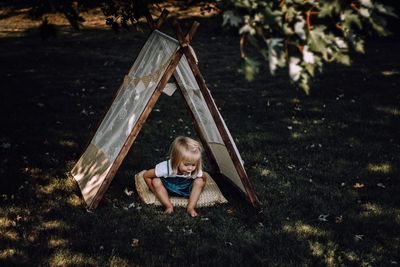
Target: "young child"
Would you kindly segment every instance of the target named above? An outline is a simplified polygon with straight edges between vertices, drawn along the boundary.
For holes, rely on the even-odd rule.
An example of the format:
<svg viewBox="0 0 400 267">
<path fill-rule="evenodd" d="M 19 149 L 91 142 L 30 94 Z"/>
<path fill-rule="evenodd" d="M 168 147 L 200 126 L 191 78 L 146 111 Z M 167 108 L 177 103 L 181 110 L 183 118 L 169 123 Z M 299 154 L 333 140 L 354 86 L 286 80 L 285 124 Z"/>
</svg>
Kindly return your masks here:
<svg viewBox="0 0 400 267">
<path fill-rule="evenodd" d="M 154 169 L 147 170 L 143 175 L 146 183 L 150 189 L 164 206 L 166 214 L 173 213 L 173 205 L 170 200 L 169 194 L 189 198 L 187 207 L 187 211 L 190 216 L 195 217 L 198 215 L 195 209 L 196 206 L 201 193 L 205 185 L 205 177 L 203 177 L 202 166 L 202 149 L 200 143 L 188 137 L 184 137 L 180 136 L 175 139 L 171 145 L 170 152 L 170 159 L 157 164 Z"/>
</svg>

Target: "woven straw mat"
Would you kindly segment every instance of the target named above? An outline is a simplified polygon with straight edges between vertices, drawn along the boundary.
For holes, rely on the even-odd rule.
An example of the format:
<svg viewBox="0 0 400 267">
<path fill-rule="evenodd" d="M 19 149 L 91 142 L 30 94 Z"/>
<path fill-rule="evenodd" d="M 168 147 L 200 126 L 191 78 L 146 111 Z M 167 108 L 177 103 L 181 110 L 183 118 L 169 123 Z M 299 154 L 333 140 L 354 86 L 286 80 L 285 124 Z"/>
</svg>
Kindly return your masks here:
<svg viewBox="0 0 400 267">
<path fill-rule="evenodd" d="M 203 172 L 206 177 L 206 184 L 202 193 L 201 194 L 196 207 L 207 207 L 212 206 L 216 204 L 226 203 L 228 202 L 223 195 L 215 182 L 207 172 Z M 147 204 L 162 205 L 155 196 L 150 190 L 144 180 L 143 175 L 146 170 L 144 170 L 139 173 L 135 175 L 135 181 L 136 189 L 142 201 Z M 178 197 L 170 197 L 171 201 L 174 206 L 179 206 L 186 207 L 188 202 L 188 198 Z"/>
</svg>

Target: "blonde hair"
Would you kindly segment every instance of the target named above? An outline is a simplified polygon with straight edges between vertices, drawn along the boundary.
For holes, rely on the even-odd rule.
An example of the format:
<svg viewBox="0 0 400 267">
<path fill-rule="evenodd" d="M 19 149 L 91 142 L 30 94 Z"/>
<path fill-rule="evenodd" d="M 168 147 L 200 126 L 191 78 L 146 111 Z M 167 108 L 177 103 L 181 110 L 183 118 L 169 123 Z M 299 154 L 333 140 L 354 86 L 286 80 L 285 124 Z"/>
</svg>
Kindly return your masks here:
<svg viewBox="0 0 400 267">
<path fill-rule="evenodd" d="M 202 154 L 201 156 L 203 150 L 201 144 L 197 141 L 188 137 L 180 136 L 175 139 L 171 145 L 170 150 L 170 156 L 172 171 L 173 174 L 178 174 L 178 168 L 181 162 L 185 160 L 196 162 L 196 167 L 192 175 L 197 175 L 202 169 L 203 165 L 202 158 Z"/>
</svg>

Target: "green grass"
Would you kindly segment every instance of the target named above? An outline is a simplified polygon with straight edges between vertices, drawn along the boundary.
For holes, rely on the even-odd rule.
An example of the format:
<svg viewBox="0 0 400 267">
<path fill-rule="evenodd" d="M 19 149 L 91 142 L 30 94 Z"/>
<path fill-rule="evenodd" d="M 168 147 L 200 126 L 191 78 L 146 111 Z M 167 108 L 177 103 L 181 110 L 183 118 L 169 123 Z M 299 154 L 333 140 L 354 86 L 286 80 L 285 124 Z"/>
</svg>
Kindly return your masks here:
<svg viewBox="0 0 400 267">
<path fill-rule="evenodd" d="M 399 52 L 394 52 L 399 40 L 371 41 L 366 57 L 357 57 L 353 67 L 330 66 L 316 82 L 309 97 L 289 86 L 284 75 L 258 77 L 256 81 L 248 84 L 235 70 L 238 54 L 235 37 L 222 35 L 209 25 L 198 31 L 194 43 L 202 71 L 242 155 L 249 176 L 262 205 L 262 213 L 255 213 L 245 201 L 223 181 L 218 181 L 230 204 L 199 209 L 200 216 L 192 220 L 181 207 L 171 216 L 164 215 L 161 208 L 143 205 L 135 192 L 132 196 L 125 195 L 124 189 L 134 190 L 133 174 L 164 159 L 170 142 L 177 135 L 197 136 L 178 94 L 172 97 L 162 96 L 113 181 L 103 201 L 94 214 L 86 212 L 78 187 L 67 175 L 86 145 L 144 40 L 146 36 L 129 33 L 119 35 L 118 39 L 111 33 L 102 30 L 62 36 L 58 39 L 42 43 L 33 36 L 1 38 L 0 47 L 1 122 L 0 151 L 2 155 L 0 189 L 0 265 L 51 266 L 332 266 L 395 266 L 400 264 L 400 212 L 399 171 L 400 162 L 399 91 Z M 125 209 L 131 203 L 135 203 L 135 208 Z"/>
</svg>

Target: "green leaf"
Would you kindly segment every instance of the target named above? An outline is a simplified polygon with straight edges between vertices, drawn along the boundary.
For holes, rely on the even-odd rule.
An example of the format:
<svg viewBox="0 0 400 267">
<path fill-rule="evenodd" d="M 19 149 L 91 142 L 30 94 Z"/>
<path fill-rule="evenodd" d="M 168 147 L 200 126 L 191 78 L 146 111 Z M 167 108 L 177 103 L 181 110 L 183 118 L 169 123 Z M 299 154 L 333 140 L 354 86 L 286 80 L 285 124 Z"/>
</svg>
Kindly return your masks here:
<svg viewBox="0 0 400 267">
<path fill-rule="evenodd" d="M 393 8 L 389 6 L 385 6 L 381 4 L 376 4 L 375 7 L 379 12 L 385 15 L 386 15 L 398 18 L 398 15 L 395 13 Z"/>
<path fill-rule="evenodd" d="M 336 61 L 340 63 L 345 65 L 349 65 L 351 64 L 350 59 L 350 57 L 348 55 L 344 54 L 339 54 L 339 52 L 336 56 Z"/>
<path fill-rule="evenodd" d="M 239 72 L 244 74 L 246 79 L 249 81 L 250 81 L 254 80 L 255 76 L 259 73 L 259 68 L 260 64 L 259 62 L 248 57 L 245 57 L 243 61 L 242 62 L 241 69 L 240 67 Z"/>
<path fill-rule="evenodd" d="M 242 22 L 242 18 L 238 16 L 236 16 L 232 10 L 229 10 L 223 13 L 223 25 L 225 25 L 229 24 L 229 26 L 238 27 L 241 22 Z"/>
<path fill-rule="evenodd" d="M 285 59 L 283 53 L 283 39 L 279 38 L 272 38 L 267 40 L 268 50 L 268 56 L 269 66 L 271 74 L 274 74 L 278 66 L 281 66 L 285 64 Z"/>
<path fill-rule="evenodd" d="M 300 59 L 296 57 L 291 57 L 289 60 L 289 75 L 292 81 L 298 81 L 300 77 L 301 71 L 302 73 L 302 67 L 298 64 L 300 63 Z"/>
<path fill-rule="evenodd" d="M 326 37 L 324 32 L 325 26 L 317 26 L 319 27 L 315 27 L 310 31 L 309 32 L 309 46 L 311 49 L 311 50 L 319 52 L 323 54 L 326 54 L 327 51 L 325 50 L 327 49 L 325 41 L 325 37 Z"/>
<path fill-rule="evenodd" d="M 361 28 L 362 30 L 362 24 L 358 14 L 353 13 L 353 11 L 348 9 L 349 10 L 345 10 L 341 16 L 341 18 L 343 25 L 345 28 L 346 29 L 350 29 L 352 28 L 352 24 L 356 24 L 360 30 Z"/>
<path fill-rule="evenodd" d="M 300 16 L 294 26 L 294 29 L 297 35 L 303 40 L 307 39 L 306 38 L 305 25 L 306 24 L 304 18 Z"/>
</svg>

